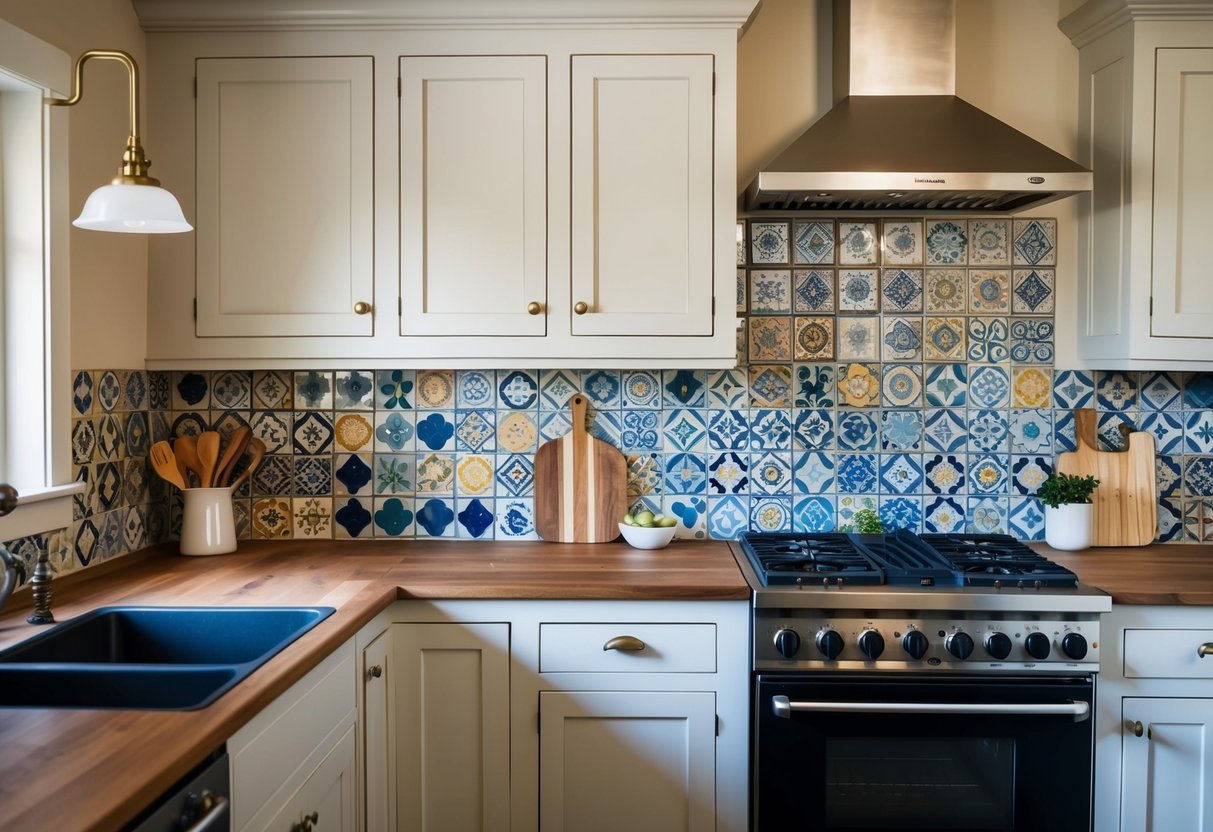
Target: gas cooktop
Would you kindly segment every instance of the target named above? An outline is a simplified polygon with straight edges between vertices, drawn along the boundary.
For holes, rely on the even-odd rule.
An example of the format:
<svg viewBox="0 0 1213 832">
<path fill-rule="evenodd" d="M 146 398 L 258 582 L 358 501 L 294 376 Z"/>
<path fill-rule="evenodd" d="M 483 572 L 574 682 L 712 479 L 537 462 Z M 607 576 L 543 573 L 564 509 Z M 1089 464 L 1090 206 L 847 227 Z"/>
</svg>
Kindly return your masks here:
<svg viewBox="0 0 1213 832">
<path fill-rule="evenodd" d="M 739 542 L 763 586 L 872 586 L 883 585 L 909 587 L 1017 587 L 1046 588 L 1075 587 L 1078 581 L 1072 572 L 1045 559 L 1011 536 L 988 534 L 936 534 L 918 535 L 902 530 L 891 534 L 863 535 L 836 533 L 743 533 Z"/>
</svg>

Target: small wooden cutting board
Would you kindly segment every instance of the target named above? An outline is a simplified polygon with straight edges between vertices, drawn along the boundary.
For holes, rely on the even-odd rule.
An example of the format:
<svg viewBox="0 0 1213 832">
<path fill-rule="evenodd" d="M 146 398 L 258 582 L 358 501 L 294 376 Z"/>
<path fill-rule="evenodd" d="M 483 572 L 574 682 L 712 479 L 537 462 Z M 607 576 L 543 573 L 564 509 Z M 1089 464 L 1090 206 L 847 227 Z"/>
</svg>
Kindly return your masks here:
<svg viewBox="0 0 1213 832">
<path fill-rule="evenodd" d="M 619 536 L 618 524 L 626 513 L 627 501 L 626 488 L 627 464 L 620 451 L 608 443 L 590 436 L 585 429 L 587 398 L 580 393 L 570 398 L 572 429 L 564 436 L 544 443 L 536 452 L 534 468 L 534 506 L 536 531 L 543 540 L 559 542 L 589 543 L 608 542 Z"/>
<path fill-rule="evenodd" d="M 1098 451 L 1095 410 L 1081 409 L 1074 412 L 1077 450 L 1059 454 L 1057 468 L 1059 473 L 1097 477 L 1100 482 L 1092 497 L 1092 547 L 1147 546 L 1155 540 L 1157 503 L 1154 437 L 1146 432 L 1123 430 L 1127 441 L 1127 450 L 1111 452 Z"/>
</svg>

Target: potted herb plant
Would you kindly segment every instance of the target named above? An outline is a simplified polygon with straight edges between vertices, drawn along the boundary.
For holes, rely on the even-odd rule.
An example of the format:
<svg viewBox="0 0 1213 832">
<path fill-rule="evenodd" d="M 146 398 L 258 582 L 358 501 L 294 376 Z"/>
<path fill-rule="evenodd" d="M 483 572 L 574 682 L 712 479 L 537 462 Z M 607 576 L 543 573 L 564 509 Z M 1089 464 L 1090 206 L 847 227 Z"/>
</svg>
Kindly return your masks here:
<svg viewBox="0 0 1213 832">
<path fill-rule="evenodd" d="M 1092 539 L 1092 510 L 1091 497 L 1099 482 L 1096 477 L 1062 474 L 1053 474 L 1044 481 L 1038 489 L 1037 495 L 1045 506 L 1045 528 L 1046 542 L 1053 548 L 1063 550 L 1081 550 L 1089 547 Z"/>
</svg>

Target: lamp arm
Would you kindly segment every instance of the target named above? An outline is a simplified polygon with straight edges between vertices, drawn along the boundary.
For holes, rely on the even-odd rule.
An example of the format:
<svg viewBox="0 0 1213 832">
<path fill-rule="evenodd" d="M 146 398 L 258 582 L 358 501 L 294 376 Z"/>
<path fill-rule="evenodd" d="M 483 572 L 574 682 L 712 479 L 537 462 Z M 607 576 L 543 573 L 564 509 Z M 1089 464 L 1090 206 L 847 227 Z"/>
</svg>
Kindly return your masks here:
<svg viewBox="0 0 1213 832">
<path fill-rule="evenodd" d="M 138 67 L 133 57 L 126 51 L 94 49 L 82 53 L 75 62 L 73 74 L 73 93 L 69 98 L 63 99 L 47 97 L 44 102 L 53 106 L 71 106 L 80 102 L 83 92 L 83 67 L 88 60 L 94 58 L 113 60 L 120 62 L 127 68 L 129 79 L 130 126 L 130 136 L 137 138 L 139 134 L 139 105 L 138 101 L 139 73 Z"/>
</svg>

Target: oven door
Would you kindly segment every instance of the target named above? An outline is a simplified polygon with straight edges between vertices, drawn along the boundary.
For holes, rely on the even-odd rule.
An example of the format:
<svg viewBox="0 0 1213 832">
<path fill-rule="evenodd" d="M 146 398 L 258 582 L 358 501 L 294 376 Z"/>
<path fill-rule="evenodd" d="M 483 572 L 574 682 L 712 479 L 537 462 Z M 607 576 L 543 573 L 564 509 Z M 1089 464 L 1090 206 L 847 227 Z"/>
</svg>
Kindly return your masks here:
<svg viewBox="0 0 1213 832">
<path fill-rule="evenodd" d="M 757 676 L 755 731 L 755 827 L 762 832 L 795 830 L 1089 830 L 1092 804 L 1093 679 L 1044 679 L 969 677 L 923 681 L 909 677 L 765 675 Z"/>
</svg>

